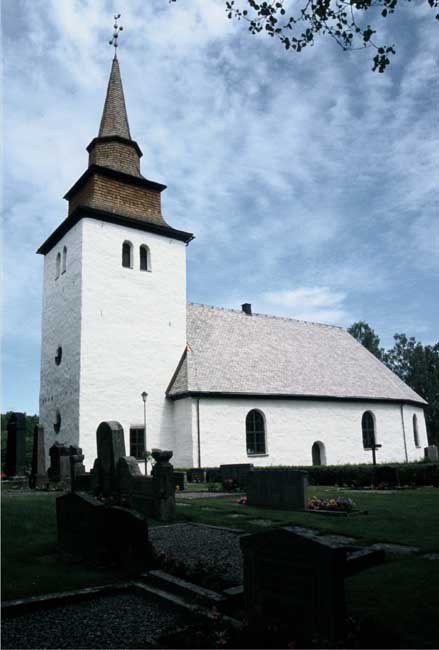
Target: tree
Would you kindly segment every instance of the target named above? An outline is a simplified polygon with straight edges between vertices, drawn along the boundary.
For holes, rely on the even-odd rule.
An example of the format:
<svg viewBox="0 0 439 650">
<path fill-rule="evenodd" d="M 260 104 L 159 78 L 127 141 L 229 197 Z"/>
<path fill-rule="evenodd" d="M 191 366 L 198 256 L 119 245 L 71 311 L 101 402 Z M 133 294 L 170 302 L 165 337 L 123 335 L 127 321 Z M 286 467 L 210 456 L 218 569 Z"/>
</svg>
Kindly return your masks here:
<svg viewBox="0 0 439 650">
<path fill-rule="evenodd" d="M 380 340 L 378 336 L 370 326 L 366 322 L 360 321 L 353 324 L 347 331 L 360 343 L 380 360 L 382 360 L 384 352 L 384 348 L 380 348 Z"/>
<path fill-rule="evenodd" d="M 389 368 L 428 402 L 425 413 L 430 444 L 439 444 L 439 342 L 432 346 L 428 345 L 424 346 L 413 337 L 408 338 L 405 334 L 394 334 L 395 346 L 384 354 L 384 361 Z"/>
<path fill-rule="evenodd" d="M 372 70 L 382 73 L 390 63 L 390 55 L 395 55 L 395 46 L 377 42 L 374 35 L 378 32 L 369 23 L 363 24 L 367 15 L 373 14 L 373 20 L 383 20 L 395 13 L 397 8 L 408 4 L 412 0 L 303 0 L 294 13 L 285 7 L 285 0 L 264 1 L 248 0 L 225 0 L 225 7 L 229 19 L 245 20 L 248 24 L 248 29 L 251 34 L 263 33 L 274 38 L 289 52 L 300 53 L 305 47 L 314 45 L 317 36 L 322 35 L 331 37 L 344 51 L 372 48 L 374 53 Z M 425 0 L 433 10 L 439 7 L 439 0 Z M 439 12 L 434 16 L 439 21 Z M 177 0 L 169 0 L 170 3 Z"/>
</svg>

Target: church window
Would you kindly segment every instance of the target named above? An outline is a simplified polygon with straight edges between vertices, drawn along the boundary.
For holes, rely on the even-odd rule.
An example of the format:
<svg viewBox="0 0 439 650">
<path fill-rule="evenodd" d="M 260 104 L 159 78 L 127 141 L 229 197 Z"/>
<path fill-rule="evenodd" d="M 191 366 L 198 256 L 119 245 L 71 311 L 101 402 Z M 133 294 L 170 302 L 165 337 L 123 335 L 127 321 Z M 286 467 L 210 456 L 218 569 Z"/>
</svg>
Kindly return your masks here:
<svg viewBox="0 0 439 650">
<path fill-rule="evenodd" d="M 265 423 L 263 414 L 257 410 L 252 410 L 247 414 L 246 421 L 246 436 L 247 454 L 249 455 L 266 454 L 266 449 Z"/>
<path fill-rule="evenodd" d="M 326 465 L 326 455 L 325 446 L 321 441 L 316 441 L 312 446 L 312 465 Z"/>
<path fill-rule="evenodd" d="M 132 260 L 132 246 L 131 242 L 126 241 L 123 243 L 122 250 L 122 266 L 127 268 L 131 268 L 133 267 Z"/>
<path fill-rule="evenodd" d="M 420 444 L 418 426 L 417 416 L 415 413 L 413 416 L 413 433 L 415 445 L 416 447 L 420 447 Z"/>
<path fill-rule="evenodd" d="M 364 449 L 370 449 L 376 444 L 375 437 L 375 423 L 373 413 L 367 410 L 362 417 L 362 427 L 363 445 Z"/>
<path fill-rule="evenodd" d="M 63 249 L 62 260 L 62 271 L 60 272 L 64 273 L 66 272 L 67 256 L 67 249 L 64 245 Z"/>
<path fill-rule="evenodd" d="M 56 270 L 55 279 L 58 279 L 59 275 L 60 277 L 61 261 L 61 253 L 58 252 L 57 256 L 56 257 Z"/>
<path fill-rule="evenodd" d="M 59 433 L 61 428 L 61 416 L 59 411 L 56 411 L 56 415 L 54 424 L 53 425 L 55 433 Z"/>
<path fill-rule="evenodd" d="M 130 427 L 130 456 L 132 456 L 139 460 L 144 459 L 145 451 L 145 444 L 144 427 Z"/>
<path fill-rule="evenodd" d="M 60 365 L 62 358 L 62 347 L 60 346 L 58 346 L 55 358 L 55 363 L 58 367 Z"/>
<path fill-rule="evenodd" d="M 141 245 L 140 248 L 140 270 L 146 271 L 150 271 L 151 270 L 150 259 L 150 253 L 149 248 L 145 245 Z"/>
</svg>

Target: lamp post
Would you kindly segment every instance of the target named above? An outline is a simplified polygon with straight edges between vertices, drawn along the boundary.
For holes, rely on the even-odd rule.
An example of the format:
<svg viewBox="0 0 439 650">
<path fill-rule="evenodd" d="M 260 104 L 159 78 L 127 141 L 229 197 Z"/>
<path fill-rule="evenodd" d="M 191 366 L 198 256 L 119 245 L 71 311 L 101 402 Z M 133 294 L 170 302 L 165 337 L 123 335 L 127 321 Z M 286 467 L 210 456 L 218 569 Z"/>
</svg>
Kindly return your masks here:
<svg viewBox="0 0 439 650">
<path fill-rule="evenodd" d="M 146 405 L 148 394 L 146 391 L 143 391 L 141 395 L 144 405 L 144 434 L 145 456 L 145 477 L 147 474 L 147 446 L 146 441 L 147 443 L 146 436 Z"/>
</svg>

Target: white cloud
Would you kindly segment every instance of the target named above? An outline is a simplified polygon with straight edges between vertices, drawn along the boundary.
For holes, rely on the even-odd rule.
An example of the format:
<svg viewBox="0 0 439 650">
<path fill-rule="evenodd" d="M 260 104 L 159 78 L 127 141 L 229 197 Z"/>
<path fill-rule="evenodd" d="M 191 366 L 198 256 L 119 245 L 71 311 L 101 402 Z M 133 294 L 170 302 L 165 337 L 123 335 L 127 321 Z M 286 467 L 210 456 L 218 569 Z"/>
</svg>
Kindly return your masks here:
<svg viewBox="0 0 439 650">
<path fill-rule="evenodd" d="M 345 309 L 346 294 L 342 292 L 332 290 L 328 287 L 313 286 L 315 287 L 302 287 L 292 290 L 282 290 L 267 292 L 263 293 L 261 297 L 263 302 L 274 306 L 279 309 L 283 315 L 288 315 L 303 320 L 324 322 L 332 324 L 346 322 L 348 315 Z"/>
</svg>

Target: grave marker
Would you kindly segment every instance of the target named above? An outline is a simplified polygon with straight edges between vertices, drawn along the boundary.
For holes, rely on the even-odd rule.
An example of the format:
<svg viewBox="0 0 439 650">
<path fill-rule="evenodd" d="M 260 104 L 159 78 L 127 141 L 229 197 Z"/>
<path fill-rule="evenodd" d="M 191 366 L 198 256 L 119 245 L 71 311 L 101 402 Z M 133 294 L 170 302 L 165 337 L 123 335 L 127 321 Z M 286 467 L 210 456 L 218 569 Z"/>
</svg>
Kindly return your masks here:
<svg viewBox="0 0 439 650">
<path fill-rule="evenodd" d="M 26 451 L 26 418 L 24 413 L 14 412 L 10 415 L 7 427 L 7 443 L 5 463 L 5 472 L 8 477 L 20 476 L 24 475 L 26 463 L 25 455 Z"/>
<path fill-rule="evenodd" d="M 262 469 L 249 472 L 247 476 L 247 491 L 248 505 L 266 507 L 297 510 L 303 510 L 306 506 L 306 498 L 307 472 L 298 470 L 282 469 Z"/>
</svg>

